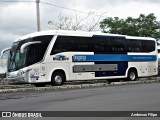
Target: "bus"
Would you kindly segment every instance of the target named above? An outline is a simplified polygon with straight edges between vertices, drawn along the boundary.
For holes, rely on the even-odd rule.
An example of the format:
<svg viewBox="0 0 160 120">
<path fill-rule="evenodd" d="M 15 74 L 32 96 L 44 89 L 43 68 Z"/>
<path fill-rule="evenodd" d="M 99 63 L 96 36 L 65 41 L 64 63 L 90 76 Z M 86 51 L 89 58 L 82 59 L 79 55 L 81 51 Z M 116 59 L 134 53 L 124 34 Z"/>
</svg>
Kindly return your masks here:
<svg viewBox="0 0 160 120">
<path fill-rule="evenodd" d="M 16 40 L 13 44 L 11 48 L 4 49 L 1 53 L 2 58 L 4 52 L 10 50 L 10 54 L 8 59 L 7 76 L 9 83 L 28 83 L 33 84 L 38 87 L 42 87 L 49 83 L 52 85 L 62 85 L 65 81 L 84 80 L 92 80 L 111 79 L 126 78 L 133 81 L 140 77 L 144 77 L 153 76 L 158 74 L 158 59 L 157 44 L 155 38 L 143 37 L 138 37 L 123 35 L 112 34 L 96 32 L 69 31 L 64 30 L 51 30 L 47 31 L 43 31 L 30 34 L 22 37 Z"/>
</svg>

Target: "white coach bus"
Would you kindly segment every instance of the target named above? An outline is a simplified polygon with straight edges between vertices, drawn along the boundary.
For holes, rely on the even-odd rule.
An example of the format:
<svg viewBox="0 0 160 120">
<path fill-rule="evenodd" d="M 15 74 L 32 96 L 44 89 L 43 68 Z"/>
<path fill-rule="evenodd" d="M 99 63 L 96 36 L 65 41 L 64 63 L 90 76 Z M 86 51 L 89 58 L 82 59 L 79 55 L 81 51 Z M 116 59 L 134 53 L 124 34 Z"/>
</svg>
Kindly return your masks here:
<svg viewBox="0 0 160 120">
<path fill-rule="evenodd" d="M 60 30 L 56 31 L 52 30 L 53 31 L 45 31 L 33 33 L 20 38 L 16 40 L 11 48 L 6 49 L 1 52 L 1 58 L 6 50 L 10 50 L 10 55 L 8 59 L 8 65 L 7 78 L 10 83 L 31 83 L 38 87 L 47 85 L 45 83 L 51 83 L 51 85 L 62 85 L 65 81 L 82 80 L 104 79 L 127 78 L 130 80 L 135 80 L 139 77 L 144 77 L 156 75 L 158 74 L 158 56 L 156 40 L 153 38 L 141 37 L 137 37 L 121 35 L 92 32 L 68 31 Z"/>
</svg>

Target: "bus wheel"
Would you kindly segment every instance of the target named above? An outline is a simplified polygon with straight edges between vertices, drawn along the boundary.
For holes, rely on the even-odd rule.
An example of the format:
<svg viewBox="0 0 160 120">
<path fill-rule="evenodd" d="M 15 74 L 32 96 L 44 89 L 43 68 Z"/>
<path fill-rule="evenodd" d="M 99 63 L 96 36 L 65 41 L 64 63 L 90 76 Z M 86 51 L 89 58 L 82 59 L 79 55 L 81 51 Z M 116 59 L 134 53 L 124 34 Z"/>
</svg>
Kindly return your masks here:
<svg viewBox="0 0 160 120">
<path fill-rule="evenodd" d="M 137 74 L 136 70 L 131 69 L 131 70 L 128 71 L 128 74 L 127 79 L 130 81 L 135 81 L 137 78 Z"/>
<path fill-rule="evenodd" d="M 63 74 L 60 72 L 56 72 L 54 73 L 53 74 L 51 80 L 51 84 L 52 86 L 56 86 L 63 85 L 64 80 L 65 82 L 65 78 L 64 74 Z"/>
<path fill-rule="evenodd" d="M 39 87 L 45 87 L 46 83 L 34 83 L 34 86 Z"/>
</svg>

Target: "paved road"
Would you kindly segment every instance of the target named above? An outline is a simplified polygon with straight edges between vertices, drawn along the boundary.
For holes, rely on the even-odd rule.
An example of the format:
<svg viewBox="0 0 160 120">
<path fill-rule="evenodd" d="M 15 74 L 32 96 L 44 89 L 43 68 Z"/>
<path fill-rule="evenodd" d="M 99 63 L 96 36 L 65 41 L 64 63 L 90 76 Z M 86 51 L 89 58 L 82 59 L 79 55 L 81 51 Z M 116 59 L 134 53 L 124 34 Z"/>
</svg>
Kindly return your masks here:
<svg viewBox="0 0 160 120">
<path fill-rule="evenodd" d="M 160 83 L 154 83 L 150 84 L 146 84 L 119 86 L 105 87 L 99 88 L 81 89 L 73 90 L 59 91 L 37 92 L 24 92 L 20 93 L 4 94 L 0 93 L 0 111 L 54 111 L 106 111 L 160 111 Z M 122 120 L 125 119 L 136 119 L 134 118 L 121 118 Z M 81 120 L 83 118 L 76 118 Z M 150 120 L 150 118 L 147 118 L 147 120 Z M 88 119 L 86 120 L 90 119 L 92 118 L 86 118 Z M 116 117 L 115 120 L 117 119 Z"/>
</svg>

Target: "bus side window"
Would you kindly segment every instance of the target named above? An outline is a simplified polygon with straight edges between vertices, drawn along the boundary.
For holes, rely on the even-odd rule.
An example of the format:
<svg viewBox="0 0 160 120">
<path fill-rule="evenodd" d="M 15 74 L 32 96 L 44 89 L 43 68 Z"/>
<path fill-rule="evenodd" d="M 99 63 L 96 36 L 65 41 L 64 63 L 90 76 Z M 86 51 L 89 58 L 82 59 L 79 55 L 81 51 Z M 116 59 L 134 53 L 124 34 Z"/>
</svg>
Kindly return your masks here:
<svg viewBox="0 0 160 120">
<path fill-rule="evenodd" d="M 35 45 L 31 45 L 29 46 L 28 57 L 28 65 L 34 64 L 36 62 L 37 58 L 38 53 L 37 55 L 36 52 L 37 47 Z"/>
<path fill-rule="evenodd" d="M 114 38 L 116 39 L 111 39 L 112 52 L 121 52 L 119 53 L 123 52 L 126 52 L 126 40 L 124 39 L 120 39 Z"/>
<path fill-rule="evenodd" d="M 150 52 L 155 51 L 155 43 L 156 45 L 155 41 L 141 40 L 142 50 L 142 52 Z"/>
<path fill-rule="evenodd" d="M 40 41 L 43 43 L 37 44 L 33 44 L 29 46 L 28 47 L 28 52 L 26 53 L 28 53 L 27 57 L 28 56 L 27 64 L 30 65 L 31 65 L 38 62 L 42 61 L 43 58 L 47 48 L 50 42 L 53 37 L 53 35 L 48 35 L 44 36 L 40 36 L 34 37 L 30 40 L 35 41 Z"/>
<path fill-rule="evenodd" d="M 128 39 L 127 42 L 127 48 L 128 52 L 150 52 L 155 51 L 155 43 L 156 45 L 155 41 L 143 40 L 136 40 Z"/>
<path fill-rule="evenodd" d="M 141 50 L 141 42 L 137 40 L 132 40 L 128 39 L 127 42 L 127 51 L 130 52 L 140 52 Z"/>
<path fill-rule="evenodd" d="M 67 40 L 66 42 L 63 37 L 59 36 L 58 37 L 56 40 L 51 52 L 51 55 L 55 54 L 60 53 L 64 51 L 65 51 L 66 44 Z M 61 50 L 63 49 L 63 51 Z"/>
<path fill-rule="evenodd" d="M 51 52 L 51 56 L 52 55 L 62 52 L 92 52 L 92 40 L 91 42 L 90 37 L 79 37 L 75 36 L 77 37 L 73 36 L 58 36 L 57 40 L 56 40 Z"/>
<path fill-rule="evenodd" d="M 93 51 L 96 53 L 100 53 L 98 54 L 103 53 L 101 54 L 105 53 L 109 53 L 108 52 L 110 53 L 112 50 L 111 46 L 110 45 L 110 38 L 102 37 L 96 37 L 92 38 L 93 40 L 92 39 L 93 43 Z"/>
</svg>

